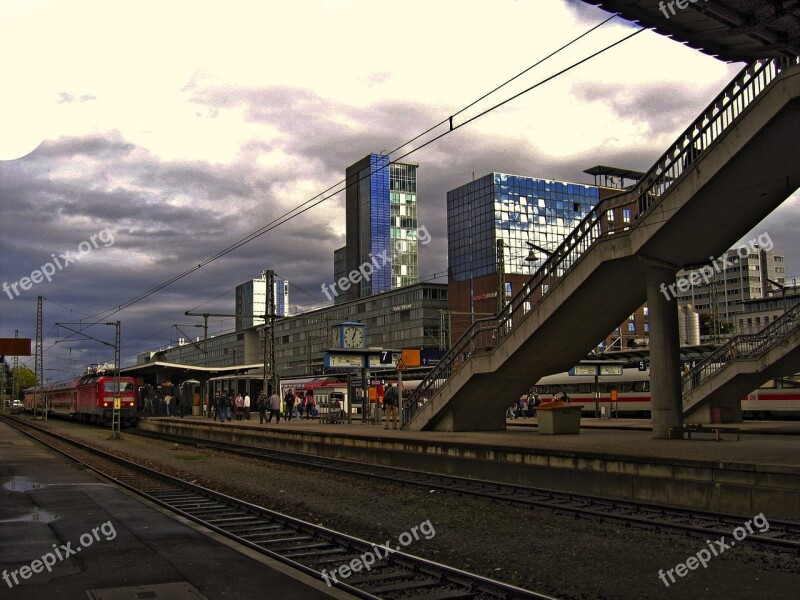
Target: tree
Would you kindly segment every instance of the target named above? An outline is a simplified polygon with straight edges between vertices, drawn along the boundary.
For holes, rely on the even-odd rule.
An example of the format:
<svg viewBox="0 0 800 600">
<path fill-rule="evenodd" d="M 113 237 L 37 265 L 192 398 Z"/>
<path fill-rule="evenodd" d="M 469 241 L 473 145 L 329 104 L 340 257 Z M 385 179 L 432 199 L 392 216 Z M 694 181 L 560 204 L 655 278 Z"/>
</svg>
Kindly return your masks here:
<svg viewBox="0 0 800 600">
<path fill-rule="evenodd" d="M 16 375 L 18 372 L 18 388 L 20 392 L 20 398 L 15 398 L 21 400 L 24 390 L 37 384 L 37 381 L 34 372 L 26 366 L 21 365 L 16 369 L 11 369 L 12 375 Z"/>
</svg>

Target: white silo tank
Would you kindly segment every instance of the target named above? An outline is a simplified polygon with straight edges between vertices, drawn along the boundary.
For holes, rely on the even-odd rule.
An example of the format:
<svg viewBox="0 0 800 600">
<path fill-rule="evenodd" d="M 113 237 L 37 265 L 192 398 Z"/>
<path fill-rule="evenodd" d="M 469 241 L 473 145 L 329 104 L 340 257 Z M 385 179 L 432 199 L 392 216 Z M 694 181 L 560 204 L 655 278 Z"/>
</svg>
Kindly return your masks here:
<svg viewBox="0 0 800 600">
<path fill-rule="evenodd" d="M 700 344 L 700 319 L 699 314 L 691 304 L 679 305 L 679 331 L 680 343 L 683 347 L 685 345 L 694 346 Z"/>
</svg>

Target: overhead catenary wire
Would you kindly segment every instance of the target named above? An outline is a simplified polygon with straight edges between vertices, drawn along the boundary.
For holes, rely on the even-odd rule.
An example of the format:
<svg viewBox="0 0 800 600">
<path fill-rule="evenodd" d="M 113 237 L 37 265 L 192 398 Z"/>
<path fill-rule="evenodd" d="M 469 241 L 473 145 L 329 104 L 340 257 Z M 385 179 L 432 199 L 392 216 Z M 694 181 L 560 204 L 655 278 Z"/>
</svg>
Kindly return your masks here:
<svg viewBox="0 0 800 600">
<path fill-rule="evenodd" d="M 474 101 L 452 115 L 400 145 L 386 155 L 388 157 L 435 130 L 445 124 L 449 124 L 449 128 L 445 131 L 391 160 L 390 164 L 395 163 L 426 147 L 439 139 L 501 107 L 513 100 L 564 74 L 626 41 L 645 30 L 641 28 L 540 81 L 457 124 L 453 124 L 453 118 L 496 92 L 569 46 L 588 35 L 617 16 L 616 14 L 593 26 L 566 44 Z M 270 231 L 295 218 L 342 192 L 345 188 L 347 182 L 346 178 L 332 185 L 237 241 L 191 267 L 146 291 L 111 308 L 86 316 L 93 319 L 99 317 L 95 322 L 85 324 L 88 328 L 143 300 Z M 374 174 L 371 170 L 358 181 Z M 385 168 L 382 164 L 375 171 Z M 44 351 L 53 347 L 54 343 Z"/>
<path fill-rule="evenodd" d="M 93 316 L 103 314 L 105 318 L 129 307 L 231 252 L 340 193 L 345 188 L 337 189 L 346 184 L 346 179 L 343 179 L 261 227 L 179 274 L 136 296 L 108 310 L 97 313 Z M 645 30 L 641 28 L 625 37 L 597 51 L 518 93 L 488 108 L 394 159 L 392 163 L 407 157 L 461 127 L 506 104 L 510 101 L 548 82 L 629 39 Z M 534 66 L 553 56 L 571 44 L 587 35 L 616 16 L 612 15 L 601 23 L 591 28 L 543 59 L 537 62 Z M 424 132 L 398 146 L 386 155 L 389 156 L 449 121 L 449 117 Z M 483 96 L 484 99 L 515 79 L 520 75 L 513 77 Z M 358 179 L 365 179 L 384 167 L 382 166 Z M 471 102 L 468 107 L 473 106 L 481 99 Z M 459 114 L 468 108 L 466 107 L 454 114 Z M 523 72 L 527 72 L 534 67 L 529 67 Z"/>
</svg>

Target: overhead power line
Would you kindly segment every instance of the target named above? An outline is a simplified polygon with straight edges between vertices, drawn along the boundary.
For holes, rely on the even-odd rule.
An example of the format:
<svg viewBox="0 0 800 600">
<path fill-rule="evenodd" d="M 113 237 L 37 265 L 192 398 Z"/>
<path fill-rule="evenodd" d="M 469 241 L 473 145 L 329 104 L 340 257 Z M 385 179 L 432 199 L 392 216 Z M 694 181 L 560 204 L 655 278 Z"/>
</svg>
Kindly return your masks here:
<svg viewBox="0 0 800 600">
<path fill-rule="evenodd" d="M 390 164 L 395 163 L 405 158 L 462 127 L 482 117 L 513 100 L 547 83 L 628 40 L 646 29 L 641 28 L 630 34 L 577 61 L 540 81 L 474 115 L 460 123 L 454 123 L 454 118 L 493 94 L 531 70 L 604 25 L 618 15 L 614 14 L 579 35 L 527 68 L 451 115 L 387 153 L 387 158 L 405 148 L 444 125 L 449 125 L 445 131 L 391 160 Z M 203 267 L 306 212 L 342 192 L 345 188 L 347 180 L 343 179 L 332 185 L 237 241 L 191 267 L 146 291 L 111 308 L 87 316 L 92 319 L 99 317 L 94 323 L 86 323 L 87 327 L 103 321 L 195 272 Z M 357 181 L 373 175 L 372 170 Z M 375 171 L 386 168 L 380 165 Z"/>
</svg>

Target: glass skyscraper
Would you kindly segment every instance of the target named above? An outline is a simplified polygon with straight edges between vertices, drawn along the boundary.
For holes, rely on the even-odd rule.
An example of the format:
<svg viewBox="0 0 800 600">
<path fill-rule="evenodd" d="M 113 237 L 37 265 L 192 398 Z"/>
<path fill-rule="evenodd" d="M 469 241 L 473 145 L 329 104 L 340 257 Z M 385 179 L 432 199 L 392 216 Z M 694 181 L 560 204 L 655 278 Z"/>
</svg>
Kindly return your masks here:
<svg viewBox="0 0 800 600">
<path fill-rule="evenodd" d="M 541 260 L 534 263 L 527 261 L 530 249 L 526 242 L 530 242 L 549 251 L 555 248 L 599 201 L 600 189 L 594 186 L 497 173 L 493 173 L 448 192 L 447 196 L 449 269 L 452 277 L 460 281 L 495 273 L 497 269 L 496 240 L 504 240 L 505 273 L 510 274 L 528 274 L 547 256 L 535 251 Z"/>
<path fill-rule="evenodd" d="M 346 246 L 336 251 L 334 258 L 336 280 L 370 262 L 374 265 L 371 275 L 335 297 L 336 302 L 357 299 L 415 283 L 419 280 L 417 228 L 416 191 L 416 164 L 390 164 L 387 155 L 371 154 L 346 169 Z"/>
<path fill-rule="evenodd" d="M 448 274 L 450 307 L 454 314 L 452 321 L 453 340 L 475 320 L 496 313 L 498 289 L 497 278 L 498 265 L 497 240 L 504 240 L 503 254 L 506 286 L 504 292 L 508 296 L 515 294 L 547 257 L 546 253 L 533 249 L 536 260 L 526 260 L 531 254 L 529 242 L 549 252 L 555 249 L 598 202 L 604 189 L 593 185 L 570 183 L 494 172 L 450 191 L 447 195 L 448 241 Z"/>
</svg>

